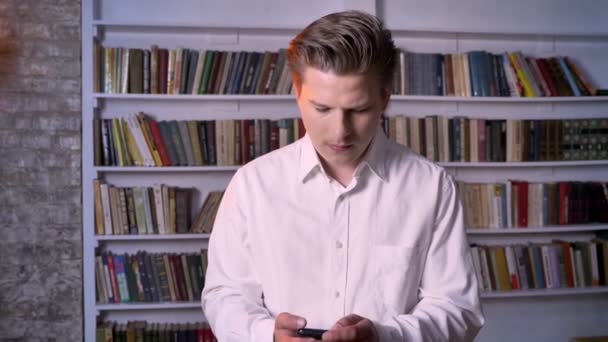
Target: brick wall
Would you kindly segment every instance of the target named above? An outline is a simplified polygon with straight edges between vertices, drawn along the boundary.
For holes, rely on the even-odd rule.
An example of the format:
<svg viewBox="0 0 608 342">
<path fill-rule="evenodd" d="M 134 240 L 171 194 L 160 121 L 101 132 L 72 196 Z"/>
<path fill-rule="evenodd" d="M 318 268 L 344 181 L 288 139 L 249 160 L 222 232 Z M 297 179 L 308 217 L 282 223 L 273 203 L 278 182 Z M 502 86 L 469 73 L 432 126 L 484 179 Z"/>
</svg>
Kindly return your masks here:
<svg viewBox="0 0 608 342">
<path fill-rule="evenodd" d="M 77 341 L 82 340 L 81 169 L 80 52 L 80 0 L 0 0 L 0 266 L 0 341 Z"/>
</svg>

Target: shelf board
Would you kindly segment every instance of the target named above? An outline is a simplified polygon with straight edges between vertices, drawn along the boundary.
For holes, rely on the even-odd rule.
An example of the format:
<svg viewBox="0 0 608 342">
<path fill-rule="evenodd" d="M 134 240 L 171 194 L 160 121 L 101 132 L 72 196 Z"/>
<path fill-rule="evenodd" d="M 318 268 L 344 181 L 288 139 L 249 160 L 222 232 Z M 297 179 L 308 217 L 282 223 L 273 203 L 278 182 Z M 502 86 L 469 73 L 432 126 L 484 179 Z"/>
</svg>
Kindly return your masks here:
<svg viewBox="0 0 608 342">
<path fill-rule="evenodd" d="M 608 96 L 597 96 L 543 97 L 468 97 L 446 96 L 403 95 L 402 95 L 391 95 L 391 101 L 402 102 L 438 102 L 461 103 L 585 103 L 608 102 Z M 240 94 L 220 95 L 211 94 L 207 95 L 177 94 L 121 94 L 93 93 L 94 99 L 121 100 L 136 100 L 199 101 L 262 101 L 266 102 L 275 101 L 292 101 L 296 99 L 293 94 L 265 95 L 244 95 Z"/>
<path fill-rule="evenodd" d="M 230 30 L 249 31 L 277 32 L 294 33 L 299 32 L 304 27 L 291 27 L 287 26 L 275 27 L 251 25 L 247 26 L 237 26 L 213 24 L 211 25 L 202 25 L 199 23 L 177 22 L 165 22 L 161 23 L 145 22 L 135 22 L 104 20 L 92 20 L 93 27 L 99 27 L 117 29 L 135 29 L 139 28 L 152 29 L 165 32 L 172 29 L 204 31 L 211 30 L 232 31 Z M 595 32 L 555 31 L 530 31 L 512 30 L 508 31 L 490 30 L 479 30 L 463 29 L 444 27 L 404 27 L 389 27 L 394 36 L 399 36 L 415 34 L 427 34 L 474 35 L 508 36 L 539 37 L 586 37 L 603 38 L 608 37 L 608 32 L 599 31 Z"/>
<path fill-rule="evenodd" d="M 116 94 L 94 93 L 92 98 L 100 100 L 102 99 L 111 100 L 152 100 L 175 101 L 261 101 L 265 102 L 278 101 L 295 101 L 295 96 L 290 94 L 270 95 L 244 95 L 240 94 L 218 95 L 214 94 L 204 95 L 180 94 Z"/>
<path fill-rule="evenodd" d="M 481 292 L 480 297 L 488 299 L 495 298 L 527 297 L 552 296 L 580 295 L 593 294 L 599 294 L 608 293 L 608 286 L 596 287 L 572 288 L 537 289 L 523 290 L 503 291 Z"/>
<path fill-rule="evenodd" d="M 486 35 L 493 36 L 510 36 L 533 37 L 580 37 L 603 38 L 608 38 L 608 32 L 599 31 L 593 32 L 559 31 L 524 31 L 515 29 L 513 30 L 483 30 L 461 29 L 446 27 L 435 27 L 431 28 L 425 27 L 410 27 L 404 26 L 402 27 L 389 27 L 394 36 L 398 36 L 414 34 L 448 34 L 470 36 Z"/>
<path fill-rule="evenodd" d="M 203 172 L 207 173 L 212 172 L 233 172 L 237 170 L 242 166 L 239 165 L 232 166 L 179 166 L 157 167 L 151 167 L 131 166 L 127 167 L 109 166 L 104 166 L 94 167 L 93 171 L 108 173 L 130 173 L 153 172 Z"/>
<path fill-rule="evenodd" d="M 608 160 L 575 160 L 573 161 L 541 161 L 519 162 L 437 162 L 437 164 L 445 167 L 460 168 L 509 168 L 507 167 L 515 168 L 515 167 L 519 168 L 523 167 L 527 168 L 542 167 L 578 167 L 599 166 L 608 165 Z"/>
<path fill-rule="evenodd" d="M 96 235 L 95 238 L 96 241 L 142 241 L 159 240 L 163 241 L 168 240 L 205 240 L 209 238 L 210 234 L 143 234 L 141 235 Z"/>
<path fill-rule="evenodd" d="M 514 234 L 562 233 L 568 233 L 585 232 L 603 230 L 608 230 L 608 224 L 583 224 L 581 225 L 569 225 L 557 226 L 535 227 L 518 227 L 498 229 L 494 228 L 470 228 L 466 229 L 467 234 L 476 235 L 491 235 Z"/>
<path fill-rule="evenodd" d="M 295 34 L 303 29 L 302 27 L 290 27 L 286 26 L 274 27 L 258 25 L 239 26 L 227 25 L 202 25 L 199 23 L 177 22 L 165 22 L 161 23 L 145 22 L 130 22 L 106 20 L 92 20 L 93 27 L 105 28 L 115 30 L 132 30 L 137 29 L 152 30 L 160 32 L 165 32 L 173 30 L 192 31 L 197 31 L 201 32 L 208 31 L 228 31 L 251 32 L 273 33 L 284 34 Z"/>
<path fill-rule="evenodd" d="M 546 167 L 577 167 L 600 166 L 608 166 L 608 160 L 582 160 L 578 161 L 559 161 L 537 162 L 438 162 L 439 165 L 449 168 L 523 168 Z M 233 172 L 239 169 L 242 165 L 230 165 L 226 166 L 180 166 L 158 167 L 152 167 L 130 166 L 126 167 L 110 166 L 100 166 L 94 167 L 94 171 L 98 172 L 111 173 L 168 172 Z"/>
<path fill-rule="evenodd" d="M 132 303 L 110 304 L 96 304 L 95 309 L 99 311 L 120 311 L 143 310 L 151 310 L 174 309 L 201 309 L 201 305 L 199 301 L 195 302 L 179 302 L 157 303 Z"/>
<path fill-rule="evenodd" d="M 482 103 L 550 103 L 573 102 L 608 102 L 608 96 L 587 96 L 549 97 L 472 97 L 450 96 L 436 96 L 414 95 L 391 95 L 391 101 L 401 101 L 436 102 L 471 103 L 481 102 Z"/>
</svg>

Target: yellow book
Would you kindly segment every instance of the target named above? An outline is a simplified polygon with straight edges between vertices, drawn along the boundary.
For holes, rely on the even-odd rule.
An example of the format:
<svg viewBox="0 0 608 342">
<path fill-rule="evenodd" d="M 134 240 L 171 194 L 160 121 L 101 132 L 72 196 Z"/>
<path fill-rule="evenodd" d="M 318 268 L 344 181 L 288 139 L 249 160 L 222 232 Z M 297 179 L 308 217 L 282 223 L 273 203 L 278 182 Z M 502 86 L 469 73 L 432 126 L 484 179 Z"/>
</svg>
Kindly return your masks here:
<svg viewBox="0 0 608 342">
<path fill-rule="evenodd" d="M 174 94 L 175 73 L 176 71 L 175 67 L 176 57 L 176 49 L 170 49 L 169 52 L 168 66 L 167 79 L 167 94 Z"/>
<path fill-rule="evenodd" d="M 505 250 L 503 246 L 495 246 L 494 248 L 496 261 L 497 271 L 496 269 L 499 286 L 498 289 L 502 291 L 507 290 L 511 290 L 511 287 L 509 275 L 506 258 Z"/>
<path fill-rule="evenodd" d="M 523 89 L 523 97 L 532 97 L 536 96 L 533 90 L 529 81 L 526 77 L 524 72 L 522 68 L 519 64 L 514 51 L 508 54 L 509 59 L 515 70 L 517 77 L 520 81 L 522 85 Z"/>
<path fill-rule="evenodd" d="M 112 118 L 112 133 L 114 145 L 115 152 L 117 153 L 118 161 L 118 166 L 126 166 L 125 160 L 125 156 L 123 154 L 123 144 L 122 137 L 120 133 L 121 131 L 119 127 L 121 123 L 119 118 Z"/>
<path fill-rule="evenodd" d="M 98 179 L 94 179 L 93 182 L 94 204 L 95 224 L 95 234 L 100 235 L 104 235 L 105 233 L 104 220 L 104 216 L 101 195 L 101 181 Z"/>
<path fill-rule="evenodd" d="M 143 166 L 143 159 L 136 144 L 132 133 L 128 126 L 128 123 L 124 119 L 120 119 L 123 128 L 123 132 L 125 137 L 127 148 L 136 166 Z"/>
<path fill-rule="evenodd" d="M 196 295 L 195 294 L 192 287 L 192 279 L 191 281 L 189 266 L 186 254 L 181 254 L 180 257 L 181 259 L 182 269 L 184 276 L 184 280 L 188 299 L 186 300 L 191 301 L 195 300 Z"/>
<path fill-rule="evenodd" d="M 173 233 L 172 234 L 176 233 L 176 218 L 175 214 L 176 208 L 175 194 L 176 190 L 175 187 L 170 187 L 168 188 L 169 206 L 169 233 Z"/>
<path fill-rule="evenodd" d="M 192 146 L 195 165 L 202 166 L 203 164 L 198 131 L 198 122 L 195 120 L 188 120 L 187 123 L 188 130 L 189 132 L 190 142 Z"/>
<path fill-rule="evenodd" d="M 177 301 L 177 298 L 174 285 L 175 281 L 174 275 L 171 268 L 168 254 L 164 254 L 163 256 L 163 260 L 165 267 L 165 268 L 167 275 L 167 282 L 169 286 L 169 290 L 171 299 L 171 301 Z"/>
</svg>

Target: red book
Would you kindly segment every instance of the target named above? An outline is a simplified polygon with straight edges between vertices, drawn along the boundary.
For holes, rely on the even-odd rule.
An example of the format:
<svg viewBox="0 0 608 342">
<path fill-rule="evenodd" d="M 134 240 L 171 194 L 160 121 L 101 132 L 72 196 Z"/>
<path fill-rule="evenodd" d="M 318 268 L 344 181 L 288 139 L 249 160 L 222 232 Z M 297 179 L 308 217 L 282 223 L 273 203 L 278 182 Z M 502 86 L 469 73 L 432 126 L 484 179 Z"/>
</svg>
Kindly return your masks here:
<svg viewBox="0 0 608 342">
<path fill-rule="evenodd" d="M 278 121 L 271 121 L 270 132 L 270 149 L 271 151 L 275 150 L 279 148 L 279 130 Z"/>
<path fill-rule="evenodd" d="M 201 325 L 200 327 L 199 325 L 196 331 L 196 342 L 205 342 L 204 329 L 205 328 Z"/>
<path fill-rule="evenodd" d="M 160 94 L 167 94 L 167 89 L 168 55 L 168 49 L 158 49 L 158 70 L 157 74 L 158 80 L 158 90 Z"/>
<path fill-rule="evenodd" d="M 155 145 L 159 153 L 163 166 L 170 166 L 171 164 L 166 147 L 163 141 L 156 121 L 148 118 L 144 118 L 148 124 Z"/>
<path fill-rule="evenodd" d="M 486 161 L 486 140 L 487 138 L 485 132 L 485 128 L 486 124 L 485 119 L 479 119 L 477 120 L 478 124 L 478 162 L 482 162 Z"/>
<path fill-rule="evenodd" d="M 517 221 L 519 227 L 527 227 L 528 225 L 528 183 L 524 181 L 514 182 L 518 189 L 518 204 L 517 202 L 518 210 L 518 214 Z"/>
<path fill-rule="evenodd" d="M 171 280 L 173 282 L 176 301 L 180 301 L 184 298 L 181 293 L 179 285 L 179 280 L 176 268 L 177 268 L 175 263 L 174 260 L 174 255 L 170 254 L 167 255 L 168 258 L 171 275 L 172 275 Z"/>
<path fill-rule="evenodd" d="M 220 92 L 220 87 L 224 73 L 225 69 L 230 67 L 226 63 L 230 52 L 224 51 L 222 53 L 221 51 L 220 63 L 218 68 L 218 72 L 216 78 L 214 82 L 213 89 L 211 90 L 213 94 L 219 94 Z"/>
<path fill-rule="evenodd" d="M 565 225 L 569 223 L 568 211 L 569 211 L 568 199 L 569 187 L 569 182 L 560 182 L 558 185 L 558 211 L 559 209 L 558 224 L 561 225 Z"/>
<path fill-rule="evenodd" d="M 211 68 L 211 76 L 209 79 L 206 90 L 205 94 L 213 94 L 214 90 L 218 88 L 215 85 L 217 81 L 222 61 L 226 59 L 226 52 L 216 51 Z"/>
<path fill-rule="evenodd" d="M 553 240 L 553 242 L 559 244 L 563 251 L 564 266 L 566 275 L 567 285 L 568 287 L 573 288 L 574 284 L 573 263 L 574 262 L 572 254 L 570 252 L 570 243 L 566 241 L 557 239 L 559 240 Z"/>
<path fill-rule="evenodd" d="M 539 58 L 535 60 L 535 61 L 544 80 L 547 85 L 548 89 L 549 87 L 550 94 L 546 94 L 549 96 L 558 96 L 557 88 L 556 87 L 554 83 L 554 82 L 550 76 L 550 73 L 546 60 L 542 58 Z"/>
<path fill-rule="evenodd" d="M 181 262 L 181 258 L 179 254 L 173 254 L 171 257 L 172 261 L 174 264 L 175 273 L 176 277 L 177 288 L 180 294 L 180 300 L 184 301 L 188 301 L 188 296 L 186 287 L 185 278 L 183 272 L 183 267 Z"/>
<path fill-rule="evenodd" d="M 110 280 L 112 288 L 114 303 L 120 303 L 120 294 L 118 288 L 114 263 L 112 254 L 108 252 L 107 257 L 107 261 L 108 269 L 110 277 Z"/>
<path fill-rule="evenodd" d="M 277 63 L 278 55 L 280 55 L 276 52 L 273 52 L 271 56 L 271 57 L 268 74 L 263 90 L 262 94 L 269 94 L 272 81 L 276 72 L 279 72 L 277 68 Z"/>
</svg>

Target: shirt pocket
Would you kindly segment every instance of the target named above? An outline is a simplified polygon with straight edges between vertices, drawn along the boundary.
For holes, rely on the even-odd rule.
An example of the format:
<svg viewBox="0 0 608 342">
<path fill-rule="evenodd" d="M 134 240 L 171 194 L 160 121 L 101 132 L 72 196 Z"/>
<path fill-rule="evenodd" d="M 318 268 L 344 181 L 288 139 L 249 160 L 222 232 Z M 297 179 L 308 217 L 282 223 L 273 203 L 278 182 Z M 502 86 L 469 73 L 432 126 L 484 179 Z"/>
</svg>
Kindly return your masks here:
<svg viewBox="0 0 608 342">
<path fill-rule="evenodd" d="M 373 269 L 375 281 L 374 288 L 376 309 L 381 317 L 391 317 L 400 314 L 404 314 L 410 311 L 417 302 L 418 294 L 418 286 L 420 279 L 419 265 L 420 259 L 419 247 L 413 246 L 374 245 L 371 251 Z"/>
</svg>

